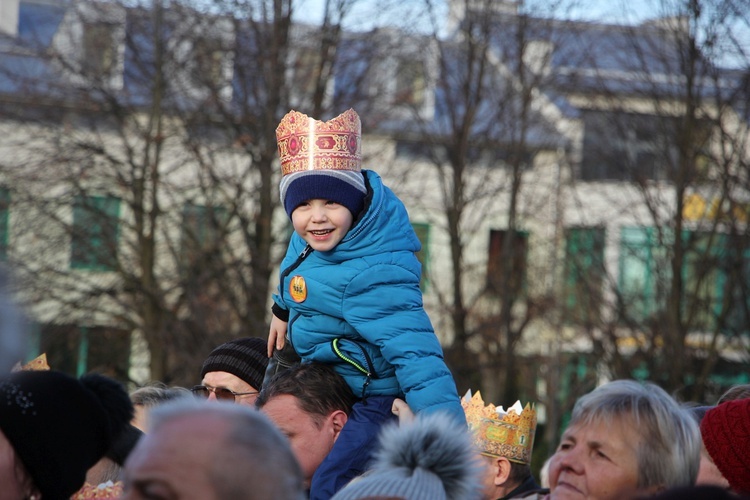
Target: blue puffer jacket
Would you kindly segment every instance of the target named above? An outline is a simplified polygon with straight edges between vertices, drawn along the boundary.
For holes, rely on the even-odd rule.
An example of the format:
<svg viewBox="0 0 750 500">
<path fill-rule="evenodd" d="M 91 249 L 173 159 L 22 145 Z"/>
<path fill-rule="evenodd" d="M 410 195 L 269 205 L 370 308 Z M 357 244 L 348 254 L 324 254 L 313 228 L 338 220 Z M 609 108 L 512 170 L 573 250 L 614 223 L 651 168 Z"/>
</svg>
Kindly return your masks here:
<svg viewBox="0 0 750 500">
<path fill-rule="evenodd" d="M 409 221 L 404 205 L 373 171 L 364 171 L 369 185 L 365 213 L 337 246 L 329 252 L 313 252 L 299 235 L 293 234 L 287 253 L 282 263 L 279 292 L 274 298 L 277 307 L 289 312 L 287 338 L 304 362 L 314 361 L 332 364 L 358 396 L 379 395 L 403 396 L 414 412 L 446 411 L 461 421 L 465 421 L 453 377 L 444 362 L 442 350 L 423 305 L 419 286 L 421 269 L 415 254 L 421 247 Z M 293 299 L 290 285 L 294 287 L 298 302 Z"/>
</svg>

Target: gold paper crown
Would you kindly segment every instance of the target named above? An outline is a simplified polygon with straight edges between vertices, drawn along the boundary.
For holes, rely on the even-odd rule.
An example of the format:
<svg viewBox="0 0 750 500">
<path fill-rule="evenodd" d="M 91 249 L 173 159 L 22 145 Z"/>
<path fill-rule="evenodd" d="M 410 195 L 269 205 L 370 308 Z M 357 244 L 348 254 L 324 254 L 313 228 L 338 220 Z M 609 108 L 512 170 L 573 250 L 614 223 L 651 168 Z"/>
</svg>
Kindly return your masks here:
<svg viewBox="0 0 750 500">
<path fill-rule="evenodd" d="M 28 362 L 22 366 L 19 361 L 13 368 L 12 371 L 43 371 L 50 370 L 50 367 L 47 362 L 46 353 L 43 353 L 38 356 L 32 360 Z"/>
<path fill-rule="evenodd" d="M 314 119 L 302 113 L 292 110 L 284 116 L 276 130 L 277 143 L 283 175 L 301 171 L 318 169 L 359 171 L 361 167 L 361 125 L 359 117 L 353 109 L 349 109 L 340 115 L 326 122 Z"/>
<path fill-rule="evenodd" d="M 510 408 L 507 413 L 501 415 L 493 404 L 485 405 L 479 390 L 472 397 L 470 389 L 461 401 L 469 427 L 473 430 L 475 443 L 484 455 L 498 457 L 504 457 L 511 461 L 524 464 L 530 463 L 537 420 L 536 410 L 533 404 L 528 403 L 519 414 L 514 408 Z M 519 407 L 521 402 L 516 402 Z"/>
</svg>

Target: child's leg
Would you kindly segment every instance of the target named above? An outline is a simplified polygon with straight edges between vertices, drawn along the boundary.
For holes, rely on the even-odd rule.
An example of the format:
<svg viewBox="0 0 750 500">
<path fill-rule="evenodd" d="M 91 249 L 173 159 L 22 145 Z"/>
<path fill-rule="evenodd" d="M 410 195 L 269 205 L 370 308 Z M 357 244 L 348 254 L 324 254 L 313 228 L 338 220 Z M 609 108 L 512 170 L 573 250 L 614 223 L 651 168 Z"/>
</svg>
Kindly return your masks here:
<svg viewBox="0 0 750 500">
<path fill-rule="evenodd" d="M 366 470 L 376 446 L 381 426 L 386 423 L 398 421 L 391 411 L 394 397 L 389 396 L 370 396 L 364 402 L 359 402 L 354 405 L 347 422 L 344 426 L 331 451 L 315 472 L 311 481 L 310 500 L 328 500 L 352 479 Z"/>
<path fill-rule="evenodd" d="M 277 374 L 299 364 L 301 360 L 288 340 L 285 345 L 281 350 L 274 350 L 272 357 L 270 358 L 267 366 L 262 384 L 262 388 L 267 386 L 268 382 Z"/>
</svg>

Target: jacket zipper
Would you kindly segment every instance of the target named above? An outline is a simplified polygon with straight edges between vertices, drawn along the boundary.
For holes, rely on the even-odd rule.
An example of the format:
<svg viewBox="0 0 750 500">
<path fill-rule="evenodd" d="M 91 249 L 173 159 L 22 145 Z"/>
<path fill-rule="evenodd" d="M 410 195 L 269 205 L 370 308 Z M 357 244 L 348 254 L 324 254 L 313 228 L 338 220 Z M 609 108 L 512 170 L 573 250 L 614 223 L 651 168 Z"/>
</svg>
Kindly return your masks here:
<svg viewBox="0 0 750 500">
<path fill-rule="evenodd" d="M 341 359 L 351 365 L 366 376 L 362 389 L 361 398 L 364 402 L 366 389 L 369 385 L 372 378 L 378 379 L 378 377 L 374 369 L 371 359 L 363 347 L 355 341 L 351 341 L 359 350 L 363 357 L 367 366 L 363 367 L 361 364 L 345 355 L 343 352 L 341 352 L 338 346 L 340 339 L 337 338 L 332 340 L 331 344 L 335 354 Z"/>
<path fill-rule="evenodd" d="M 313 251 L 312 247 L 308 244 L 302 251 L 294 263 L 288 267 L 281 273 L 280 278 L 280 282 L 282 286 L 285 286 L 284 281 L 287 276 L 300 265 Z"/>
<path fill-rule="evenodd" d="M 293 271 L 314 251 L 308 243 L 299 255 L 295 262 L 283 271 L 280 276 L 280 286 L 282 287 L 280 295 L 282 299 L 284 295 L 283 291 L 286 287 L 285 282 L 286 277 Z M 295 316 L 294 321 L 288 322 L 287 335 L 289 342 L 293 347 L 292 336 L 292 324 L 297 320 Z"/>
</svg>

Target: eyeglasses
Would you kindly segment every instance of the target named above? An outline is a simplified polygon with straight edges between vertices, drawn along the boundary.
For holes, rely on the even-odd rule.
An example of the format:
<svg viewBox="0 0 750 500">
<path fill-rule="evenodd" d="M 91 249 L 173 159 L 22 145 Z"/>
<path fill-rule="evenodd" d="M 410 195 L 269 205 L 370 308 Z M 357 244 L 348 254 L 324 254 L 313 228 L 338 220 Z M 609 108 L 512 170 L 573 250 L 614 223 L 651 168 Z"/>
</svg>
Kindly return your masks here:
<svg viewBox="0 0 750 500">
<path fill-rule="evenodd" d="M 196 385 L 191 390 L 194 395 L 204 398 L 209 398 L 210 393 L 214 393 L 217 399 L 217 400 L 235 402 L 237 397 L 242 396 L 258 394 L 260 391 L 243 392 L 239 393 L 223 387 L 213 387 L 202 385 Z"/>
</svg>

